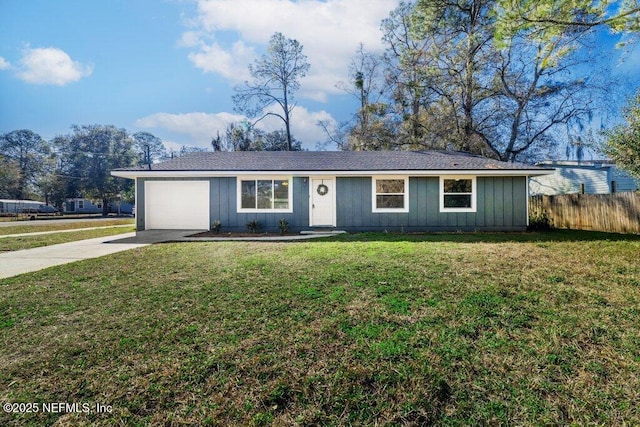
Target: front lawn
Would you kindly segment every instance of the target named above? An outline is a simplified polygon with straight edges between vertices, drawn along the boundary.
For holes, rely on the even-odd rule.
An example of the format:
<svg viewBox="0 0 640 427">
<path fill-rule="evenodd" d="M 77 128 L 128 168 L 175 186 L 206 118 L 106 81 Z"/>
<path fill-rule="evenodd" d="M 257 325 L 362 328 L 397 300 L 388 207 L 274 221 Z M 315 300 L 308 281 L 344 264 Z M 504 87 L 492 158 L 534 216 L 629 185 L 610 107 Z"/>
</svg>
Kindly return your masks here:
<svg viewBox="0 0 640 427">
<path fill-rule="evenodd" d="M 592 233 L 557 232 L 547 234 L 353 235 L 297 243 L 227 242 L 159 244 L 0 281 L 0 403 L 57 402 L 89 404 L 88 412 L 12 414 L 0 412 L 0 425 L 152 425 L 532 425 L 639 425 L 640 417 L 640 238 Z M 95 403 L 112 406 L 112 412 L 95 413 Z"/>
<path fill-rule="evenodd" d="M 101 228 L 89 230 L 66 232 L 29 236 L 9 237 L 0 238 L 0 253 L 4 252 L 20 250 L 52 245 L 93 238 L 102 237 L 121 234 L 136 231 L 133 225 L 130 227 L 117 227 Z"/>
<path fill-rule="evenodd" d="M 0 227 L 0 235 L 22 234 L 25 233 L 42 232 L 66 230 L 96 227 L 101 227 L 131 224 L 133 226 L 135 222 L 135 219 L 121 218 L 115 219 L 101 219 L 81 221 L 53 220 L 46 224 L 30 224 L 29 222 L 25 222 L 18 225 L 6 226 Z"/>
</svg>

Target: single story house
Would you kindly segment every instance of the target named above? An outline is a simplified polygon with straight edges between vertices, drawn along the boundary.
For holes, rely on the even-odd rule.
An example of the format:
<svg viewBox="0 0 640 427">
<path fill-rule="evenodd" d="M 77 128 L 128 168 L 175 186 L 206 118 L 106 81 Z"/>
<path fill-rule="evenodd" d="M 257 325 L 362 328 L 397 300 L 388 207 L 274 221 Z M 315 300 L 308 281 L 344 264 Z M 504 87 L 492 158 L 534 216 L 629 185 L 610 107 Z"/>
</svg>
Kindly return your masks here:
<svg viewBox="0 0 640 427">
<path fill-rule="evenodd" d="M 554 173 L 547 175 L 533 177 L 530 181 L 530 195 L 584 194 L 602 194 L 634 191 L 638 189 L 637 182 L 625 172 L 617 168 L 615 164 L 606 160 L 598 161 L 546 161 L 538 163 L 538 166 L 554 168 Z"/>
<path fill-rule="evenodd" d="M 67 198 L 63 206 L 64 213 L 71 214 L 102 214 L 103 210 L 102 202 L 80 197 L 76 197 L 74 198 Z M 128 202 L 120 201 L 120 213 L 129 215 L 133 214 L 134 205 Z M 109 213 L 118 213 L 118 202 L 109 202 Z"/>
<path fill-rule="evenodd" d="M 247 222 L 258 221 L 261 231 L 278 231 L 278 221 L 285 218 L 291 231 L 333 228 L 348 231 L 424 231 L 525 230 L 528 222 L 528 177 L 552 173 L 551 169 L 515 163 L 508 163 L 462 153 L 439 151 L 401 151 L 367 152 L 362 151 L 310 152 L 216 152 L 192 153 L 153 165 L 151 170 L 141 167 L 113 170 L 112 175 L 136 180 L 136 230 L 163 229 L 210 229 L 214 221 L 220 221 L 223 231 L 246 231 Z"/>
</svg>

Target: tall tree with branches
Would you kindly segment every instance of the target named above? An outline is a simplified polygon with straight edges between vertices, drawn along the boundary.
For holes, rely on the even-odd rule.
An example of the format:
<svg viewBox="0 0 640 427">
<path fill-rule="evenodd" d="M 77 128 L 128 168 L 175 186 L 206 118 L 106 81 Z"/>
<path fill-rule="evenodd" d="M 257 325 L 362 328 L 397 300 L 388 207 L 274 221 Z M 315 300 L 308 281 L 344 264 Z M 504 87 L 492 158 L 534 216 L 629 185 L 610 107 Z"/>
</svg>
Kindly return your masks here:
<svg viewBox="0 0 640 427">
<path fill-rule="evenodd" d="M 113 169 L 132 166 L 136 164 L 136 153 L 134 147 L 134 139 L 123 129 L 110 125 L 73 125 L 71 134 L 54 138 L 54 142 L 62 157 L 61 171 L 70 181 L 68 188 L 89 197 L 101 200 L 103 204 L 103 216 L 108 216 L 108 202 L 116 199 L 116 195 L 129 188 L 132 183 L 124 179 L 112 176 L 110 173 Z"/>
<path fill-rule="evenodd" d="M 34 194 L 40 178 L 44 171 L 46 159 L 51 155 L 51 145 L 38 134 L 26 129 L 12 131 L 0 136 L 0 150 L 6 162 L 12 162 L 18 170 L 17 181 L 12 196 L 19 199 L 27 198 Z"/>
<path fill-rule="evenodd" d="M 291 114 L 295 107 L 294 94 L 300 87 L 299 80 L 305 76 L 310 67 L 306 57 L 302 52 L 303 46 L 296 40 L 286 38 L 282 33 L 276 32 L 270 39 L 267 52 L 249 66 L 249 71 L 252 78 L 251 82 L 247 81 L 242 85 L 235 88 L 236 93 L 233 97 L 236 111 L 245 114 L 254 119 L 253 125 L 268 116 L 274 116 L 280 119 L 284 124 L 287 140 L 287 147 L 290 151 L 292 147 L 291 122 Z M 273 105 L 277 106 L 276 111 L 266 110 Z"/>
<path fill-rule="evenodd" d="M 604 132 L 606 139 L 603 151 L 622 169 L 626 170 L 640 182 L 640 89 L 630 101 L 624 111 L 624 116 L 626 120 L 626 125 L 618 125 Z"/>
</svg>

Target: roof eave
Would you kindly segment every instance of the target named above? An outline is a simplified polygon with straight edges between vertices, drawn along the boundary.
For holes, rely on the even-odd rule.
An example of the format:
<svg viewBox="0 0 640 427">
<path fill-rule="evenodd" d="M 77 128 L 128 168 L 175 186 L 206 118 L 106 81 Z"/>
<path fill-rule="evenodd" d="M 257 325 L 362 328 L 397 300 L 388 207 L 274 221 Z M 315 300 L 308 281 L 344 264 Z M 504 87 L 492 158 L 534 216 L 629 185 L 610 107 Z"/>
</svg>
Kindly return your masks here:
<svg viewBox="0 0 640 427">
<path fill-rule="evenodd" d="M 430 176 L 453 175 L 488 176 L 538 176 L 552 174 L 555 169 L 536 169 L 449 169 L 427 170 L 310 170 L 276 170 L 272 171 L 256 170 L 184 170 L 180 171 L 156 170 L 141 170 L 137 171 L 117 170 L 112 171 L 111 175 L 130 179 L 158 177 L 175 178 L 227 177 L 264 175 L 269 176 L 356 176 L 389 175 Z"/>
</svg>

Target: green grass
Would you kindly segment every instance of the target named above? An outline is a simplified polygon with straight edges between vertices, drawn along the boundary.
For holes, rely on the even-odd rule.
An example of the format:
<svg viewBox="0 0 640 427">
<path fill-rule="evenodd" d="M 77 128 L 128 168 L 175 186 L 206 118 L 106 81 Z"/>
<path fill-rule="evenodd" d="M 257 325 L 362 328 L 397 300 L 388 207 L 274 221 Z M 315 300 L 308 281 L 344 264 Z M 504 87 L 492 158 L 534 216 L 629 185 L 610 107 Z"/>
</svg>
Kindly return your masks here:
<svg viewBox="0 0 640 427">
<path fill-rule="evenodd" d="M 22 225 L 0 227 L 0 235 L 5 235 L 52 231 L 69 230 L 74 229 L 96 227 L 102 227 L 120 225 L 125 225 L 129 224 L 134 225 L 135 221 L 134 219 L 110 219 L 106 220 L 92 220 L 76 222 L 67 222 L 63 220 L 53 220 L 48 224 L 30 224 L 26 222 Z"/>
<path fill-rule="evenodd" d="M 73 232 L 67 232 L 39 235 L 31 236 L 9 237 L 0 238 L 0 253 L 4 252 L 21 250 L 64 243 L 81 240 L 120 234 L 135 231 L 135 226 L 129 227 L 122 227 L 102 228 L 98 229 Z"/>
<path fill-rule="evenodd" d="M 0 281 L 0 402 L 75 402 L 113 405 L 111 414 L 0 414 L 0 425 L 243 425 L 625 425 L 640 425 L 640 238 L 632 236 L 563 232 L 542 234 L 352 235 L 300 243 L 232 242 L 159 244 Z"/>
</svg>

